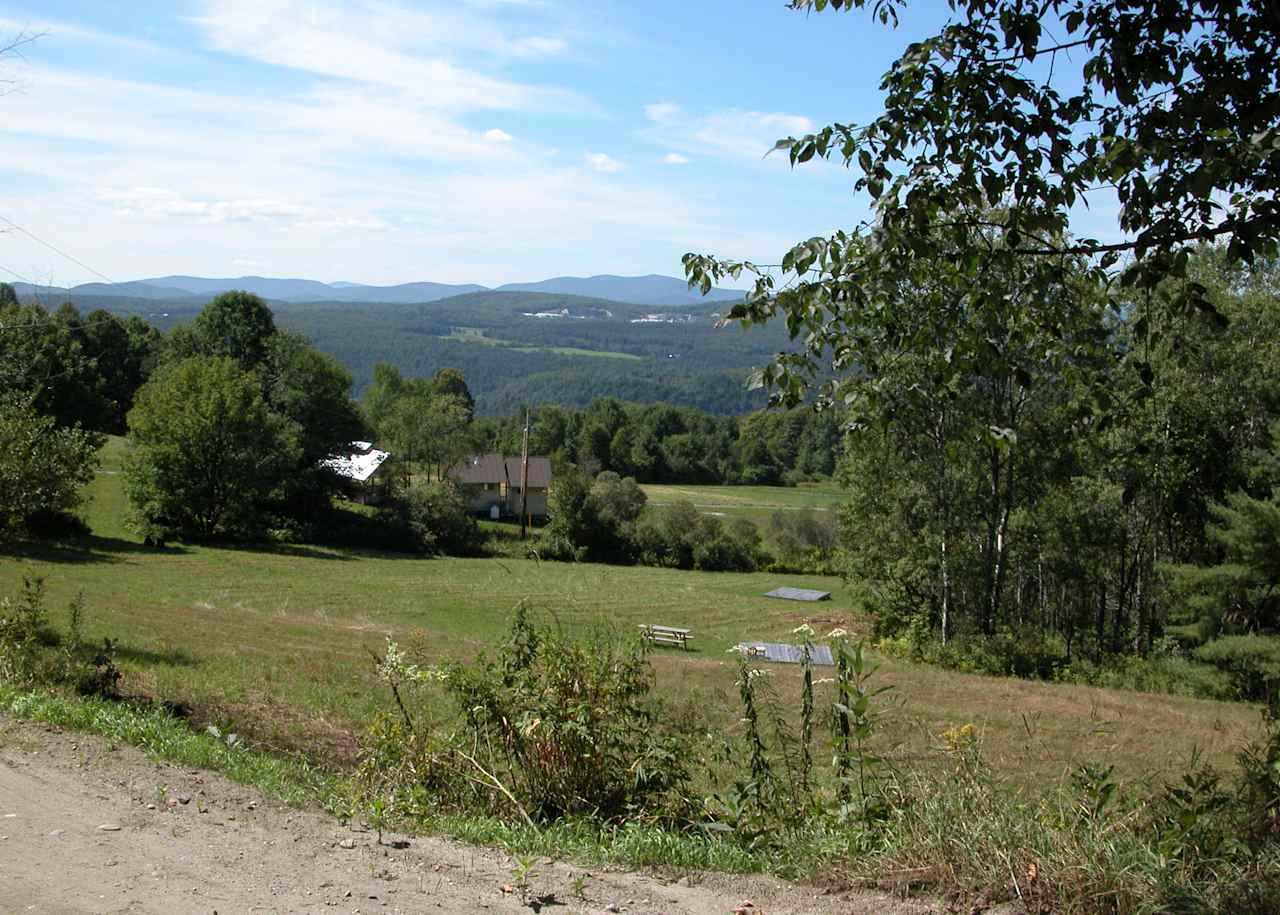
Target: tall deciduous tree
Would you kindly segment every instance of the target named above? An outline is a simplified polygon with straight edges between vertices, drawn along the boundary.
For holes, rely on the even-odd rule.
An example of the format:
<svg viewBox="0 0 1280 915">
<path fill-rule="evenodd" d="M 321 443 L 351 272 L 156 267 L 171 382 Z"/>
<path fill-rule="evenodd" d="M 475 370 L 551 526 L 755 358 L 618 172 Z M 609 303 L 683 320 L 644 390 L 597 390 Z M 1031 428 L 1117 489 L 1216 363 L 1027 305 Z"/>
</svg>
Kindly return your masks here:
<svg viewBox="0 0 1280 915">
<path fill-rule="evenodd" d="M 199 314 L 191 327 L 200 354 L 208 356 L 224 356 L 235 360 L 248 370 L 254 368 L 266 361 L 270 348 L 270 341 L 276 332 L 274 318 L 270 309 L 259 296 L 243 291 L 229 291 L 216 296 Z"/>
<path fill-rule="evenodd" d="M 278 496 L 301 451 L 297 439 L 297 427 L 269 409 L 260 392 L 257 378 L 229 357 L 194 357 L 164 368 L 138 392 L 136 404 L 129 415 L 131 449 L 125 465 L 126 488 L 138 520 L 144 531 L 177 532 L 203 537 L 251 532 L 263 523 L 263 503 Z"/>
<path fill-rule="evenodd" d="M 463 375 L 457 368 L 444 368 L 439 370 L 431 380 L 431 387 L 435 395 L 455 398 L 465 409 L 468 423 L 474 417 L 475 407 L 475 402 Z"/>
<path fill-rule="evenodd" d="M 27 519 L 38 513 L 66 512 L 74 508 L 80 501 L 80 488 L 92 478 L 98 462 L 97 453 L 101 437 L 77 427 L 59 427 L 54 417 L 40 414 L 32 405 L 29 398 L 13 391 L 0 392 L 0 540 L 21 532 Z"/>
<path fill-rule="evenodd" d="M 754 289 L 731 315 L 752 322 L 783 314 L 794 337 L 806 339 L 809 357 L 783 358 L 764 376 L 781 399 L 797 400 L 809 382 L 815 348 L 839 354 L 848 332 L 842 320 L 873 306 L 886 283 L 907 277 L 919 265 L 946 259 L 972 280 L 1018 267 L 1031 290 L 1052 288 L 1071 258 L 1086 257 L 1098 285 L 1124 298 L 1123 286 L 1152 289 L 1168 276 L 1183 278 L 1190 251 L 1204 241 L 1222 242 L 1232 260 L 1275 254 L 1280 230 L 1280 12 L 1269 0 L 950 0 L 951 18 L 936 34 L 907 46 L 883 79 L 884 110 L 866 125 L 834 124 L 807 136 L 778 141 L 796 166 L 817 158 L 836 158 L 859 173 L 856 187 L 874 200 L 874 222 L 865 228 L 800 242 L 781 258 L 781 277 L 751 264 L 690 254 L 684 259 L 689 279 L 707 289 L 724 275 L 759 273 Z M 1069 214 L 1078 203 L 1119 204 L 1118 240 L 1072 237 Z M 908 0 L 791 0 L 795 10 L 820 12 L 870 8 L 883 23 L 894 23 Z M 1203 284 L 1190 279 L 1177 285 L 1174 304 L 1213 311 Z M 965 305 L 980 309 L 994 306 L 975 282 Z"/>
<path fill-rule="evenodd" d="M 52 315 L 37 303 L 21 304 L 0 304 L 0 388 L 25 394 L 36 412 L 54 417 L 60 426 L 71 426 L 77 423 L 87 428 L 101 429 L 107 421 L 108 405 L 101 392 L 101 379 L 94 359 L 84 344 L 81 318 L 74 308 L 67 305 Z"/>
</svg>

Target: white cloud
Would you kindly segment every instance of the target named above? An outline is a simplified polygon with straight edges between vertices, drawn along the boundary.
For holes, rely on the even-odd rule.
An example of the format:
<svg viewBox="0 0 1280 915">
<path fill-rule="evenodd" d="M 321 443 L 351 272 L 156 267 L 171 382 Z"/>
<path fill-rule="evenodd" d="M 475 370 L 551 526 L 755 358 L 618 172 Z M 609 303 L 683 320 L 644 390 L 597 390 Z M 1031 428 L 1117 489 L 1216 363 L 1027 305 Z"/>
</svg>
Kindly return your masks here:
<svg viewBox="0 0 1280 915">
<path fill-rule="evenodd" d="M 562 53 L 567 47 L 567 43 L 563 39 L 535 36 L 531 36 L 514 40 L 509 46 L 514 54 L 521 56 L 548 56 Z"/>
<path fill-rule="evenodd" d="M 66 40 L 123 48 L 128 50 L 152 53 L 171 53 L 169 49 L 148 41 L 115 35 L 54 20 L 20 20 L 0 16 L 0 34 L 4 34 L 6 38 L 29 37 L 37 42 L 58 44 Z"/>
<path fill-rule="evenodd" d="M 107 189 L 99 191 L 97 197 L 115 208 L 117 212 L 124 216 L 164 219 L 175 217 L 210 223 L 283 221 L 296 222 L 315 215 L 314 208 L 271 198 L 218 200 L 197 200 L 185 198 L 173 190 L 153 187 L 137 187 L 123 190 Z"/>
<path fill-rule="evenodd" d="M 646 118 L 656 123 L 663 124 L 671 123 L 679 114 L 681 110 L 679 106 L 672 103 L 663 102 L 646 105 L 644 109 Z"/>
<path fill-rule="evenodd" d="M 617 160 L 604 153 L 594 153 L 587 155 L 586 159 L 590 167 L 598 172 L 607 173 L 614 173 L 622 170 L 625 166 Z"/>
<path fill-rule="evenodd" d="M 785 136 L 797 136 L 812 132 L 815 127 L 809 117 L 783 112 L 764 112 L 736 109 L 722 110 L 699 117 L 692 116 L 673 105 L 662 103 L 646 107 L 646 114 L 653 125 L 645 133 L 652 140 L 683 151 L 672 154 L 677 156 L 694 152 L 723 158 L 757 162 L 774 148 L 777 140 Z M 786 163 L 786 157 L 771 157 L 772 161 Z M 666 163 L 677 164 L 667 157 Z"/>
<path fill-rule="evenodd" d="M 813 131 L 813 124 L 807 117 L 779 112 L 764 112 L 733 110 L 712 115 L 694 128 L 693 139 L 701 145 L 726 155 L 760 157 L 773 148 L 777 140 L 783 137 L 802 135 Z"/>
<path fill-rule="evenodd" d="M 209 66 L 203 86 L 232 86 L 231 74 L 249 81 L 233 89 L 181 88 L 120 60 L 77 61 L 76 70 L 24 63 L 24 92 L 5 97 L 0 129 L 6 168 L 31 176 L 4 195 L 8 215 L 110 275 L 209 274 L 235 262 L 244 270 L 374 282 L 414 280 L 501 282 L 554 273 L 678 269 L 679 253 L 689 249 L 757 250 L 756 239 L 739 235 L 745 222 L 719 195 L 674 188 L 625 163 L 642 154 L 623 147 L 610 153 L 540 147 L 537 126 L 521 126 L 515 137 L 496 125 L 529 123 L 492 112 L 562 106 L 580 122 L 589 103 L 553 86 L 523 82 L 530 57 L 565 51 L 537 3 L 442 2 L 443 12 L 423 12 L 373 0 L 346 3 L 209 0 L 196 25 L 222 54 L 190 53 Z M 728 123 L 692 119 L 674 103 L 659 102 L 647 129 L 662 136 L 646 157 L 673 163 L 717 149 L 697 131 Z M 7 265 L 28 275 L 72 268 L 6 237 Z M 292 73 L 263 76 L 262 62 L 290 68 Z M 573 33 L 575 48 L 591 37 Z M 494 23 L 480 21 L 490 7 Z"/>
<path fill-rule="evenodd" d="M 673 165 L 678 165 L 687 164 L 690 160 L 685 156 L 674 152 L 665 154 L 662 161 L 666 164 Z"/>
<path fill-rule="evenodd" d="M 372 0 L 339 5 L 308 0 L 206 0 L 204 15 L 195 19 L 216 49 L 300 71 L 396 89 L 421 106 L 447 110 L 483 109 L 568 110 L 581 105 L 581 100 L 566 90 L 527 85 L 487 75 L 449 59 L 460 51 L 483 51 L 498 56 L 546 55 L 564 46 L 561 40 L 542 37 L 513 39 L 475 17 L 438 11 L 419 11 Z"/>
</svg>

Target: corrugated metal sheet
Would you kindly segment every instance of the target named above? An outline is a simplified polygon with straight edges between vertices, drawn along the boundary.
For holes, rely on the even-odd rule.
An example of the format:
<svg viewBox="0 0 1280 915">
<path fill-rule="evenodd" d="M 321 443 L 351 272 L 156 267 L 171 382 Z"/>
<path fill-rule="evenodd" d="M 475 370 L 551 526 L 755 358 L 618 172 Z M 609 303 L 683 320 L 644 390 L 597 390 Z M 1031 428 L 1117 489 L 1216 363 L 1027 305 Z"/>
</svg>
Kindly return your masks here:
<svg viewBox="0 0 1280 915">
<path fill-rule="evenodd" d="M 780 643 L 754 642 L 743 642 L 738 645 L 739 650 L 750 657 L 777 663 L 787 663 L 798 664 L 803 662 L 804 647 Z M 813 665 L 835 666 L 830 646 L 818 644 L 810 646 L 810 660 Z"/>
<path fill-rule="evenodd" d="M 830 599 L 830 592 L 788 587 L 780 587 L 765 594 L 766 597 L 810 602 Z"/>
<path fill-rule="evenodd" d="M 322 465 L 340 475 L 357 482 L 366 482 L 390 456 L 388 452 L 375 449 L 368 442 L 353 442 L 354 453 L 342 455 L 323 461 Z"/>
</svg>

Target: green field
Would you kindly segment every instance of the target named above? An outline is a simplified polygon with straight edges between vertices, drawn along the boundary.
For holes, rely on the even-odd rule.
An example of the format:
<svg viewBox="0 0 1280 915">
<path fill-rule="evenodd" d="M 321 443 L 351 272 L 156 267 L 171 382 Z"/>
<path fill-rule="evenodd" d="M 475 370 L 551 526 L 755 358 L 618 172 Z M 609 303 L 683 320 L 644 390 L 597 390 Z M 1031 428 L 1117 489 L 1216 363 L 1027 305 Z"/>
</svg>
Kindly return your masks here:
<svg viewBox="0 0 1280 915">
<path fill-rule="evenodd" d="M 650 505 L 659 506 L 681 501 L 690 502 L 701 511 L 724 519 L 745 518 L 756 524 L 762 536 L 768 541 L 770 518 L 778 511 L 814 510 L 820 512 L 833 512 L 844 501 L 844 494 L 832 483 L 810 483 L 793 487 L 753 486 L 641 484 Z"/>
<path fill-rule="evenodd" d="M 487 336 L 482 329 L 465 327 L 454 328 L 449 335 L 439 337 L 443 340 L 509 348 L 514 351 L 524 353 L 544 353 L 557 355 L 594 357 L 641 361 L 642 357 L 632 354 L 616 351 L 597 350 L 566 346 L 518 344 L 514 342 Z"/>
<path fill-rule="evenodd" d="M 807 617 L 820 632 L 836 624 L 863 631 L 867 625 L 841 580 L 809 576 L 685 572 L 664 569 L 551 563 L 528 559 L 425 559 L 306 546 L 244 547 L 178 545 L 161 551 L 143 547 L 123 524 L 124 502 L 118 473 L 121 443 L 112 441 L 85 512 L 94 536 L 61 544 L 20 544 L 0 561 L 0 593 L 13 593 L 25 575 L 46 578 L 52 621 L 65 627 L 67 603 L 83 591 L 90 636 L 116 638 L 127 691 L 185 704 L 199 720 L 221 721 L 267 745 L 323 757 L 350 759 L 361 724 L 388 701 L 373 674 L 372 652 L 380 651 L 388 635 L 421 647 L 431 659 L 470 658 L 501 640 L 514 607 L 524 600 L 540 618 L 575 630 L 605 622 L 632 631 L 639 622 L 689 627 L 694 633 L 694 651 L 660 649 L 653 655 L 658 687 L 678 714 L 722 733 L 737 727 L 735 661 L 725 652 L 740 639 L 784 638 Z M 1028 786 L 1056 778 L 1083 760 L 1111 762 L 1130 779 L 1173 770 L 1198 747 L 1208 761 L 1223 762 L 1256 726 L 1257 711 L 1249 706 L 1043 683 L 976 677 L 884 658 L 881 679 L 896 688 L 887 696 L 889 732 L 903 758 L 927 759 L 940 731 L 970 721 L 983 731 L 990 760 Z M 755 511 L 758 506 L 797 507 L 808 497 L 835 501 L 835 492 L 716 488 L 720 504 Z M 811 606 L 767 599 L 762 593 L 783 583 L 832 590 L 833 600 Z M 784 698 L 798 691 L 798 670 L 780 667 L 773 679 Z M 668 493 L 682 488 L 646 487 Z"/>
</svg>

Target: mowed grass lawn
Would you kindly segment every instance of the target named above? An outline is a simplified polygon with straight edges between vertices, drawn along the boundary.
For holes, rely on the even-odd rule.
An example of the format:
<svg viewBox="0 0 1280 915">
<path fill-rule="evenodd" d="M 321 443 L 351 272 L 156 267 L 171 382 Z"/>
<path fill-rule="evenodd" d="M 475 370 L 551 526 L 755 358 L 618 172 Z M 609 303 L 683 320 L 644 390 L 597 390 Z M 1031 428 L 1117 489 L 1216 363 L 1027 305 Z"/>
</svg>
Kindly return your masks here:
<svg viewBox="0 0 1280 915">
<path fill-rule="evenodd" d="M 720 517 L 727 521 L 737 518 L 746 518 L 756 524 L 763 538 L 769 541 L 769 522 L 775 512 L 811 510 L 825 513 L 832 512 L 845 501 L 845 494 L 832 483 L 813 483 L 790 487 L 708 485 L 641 484 L 650 505 L 658 506 L 686 500 L 703 512 Z"/>
<path fill-rule="evenodd" d="M 243 547 L 178 545 L 161 551 L 144 547 L 126 530 L 119 467 L 121 442 L 112 440 L 85 512 L 94 536 L 61 544 L 21 544 L 0 557 L 0 593 L 13 594 L 26 576 L 45 578 L 52 621 L 65 630 L 68 602 L 83 591 L 89 636 L 116 640 L 127 691 L 184 704 L 201 720 L 214 720 L 268 744 L 330 758 L 350 758 L 360 728 L 389 698 L 375 677 L 371 652 L 381 652 L 387 635 L 422 648 L 431 659 L 469 659 L 501 642 L 516 604 L 524 601 L 540 619 L 577 631 L 605 623 L 632 632 L 640 622 L 692 628 L 695 650 L 657 649 L 653 656 L 658 688 L 680 718 L 704 724 L 709 734 L 725 734 L 737 727 L 736 662 L 726 651 L 740 639 L 787 639 L 791 629 L 809 617 L 821 633 L 838 624 L 863 631 L 867 626 L 840 580 L 810 576 L 710 573 L 506 559 L 425 559 L 305 546 Z M 895 689 L 884 697 L 887 734 L 903 757 L 929 758 L 941 731 L 971 721 L 983 731 L 988 758 L 1021 783 L 1035 787 L 1085 761 L 1113 763 L 1129 779 L 1165 774 L 1184 765 L 1197 747 L 1209 761 L 1223 763 L 1257 728 L 1258 710 L 1244 705 L 963 675 L 885 658 L 878 678 Z M 830 602 L 799 604 L 763 598 L 764 592 L 783 583 L 833 591 Z M 782 698 L 798 708 L 799 670 L 778 666 L 772 681 Z"/>
</svg>

